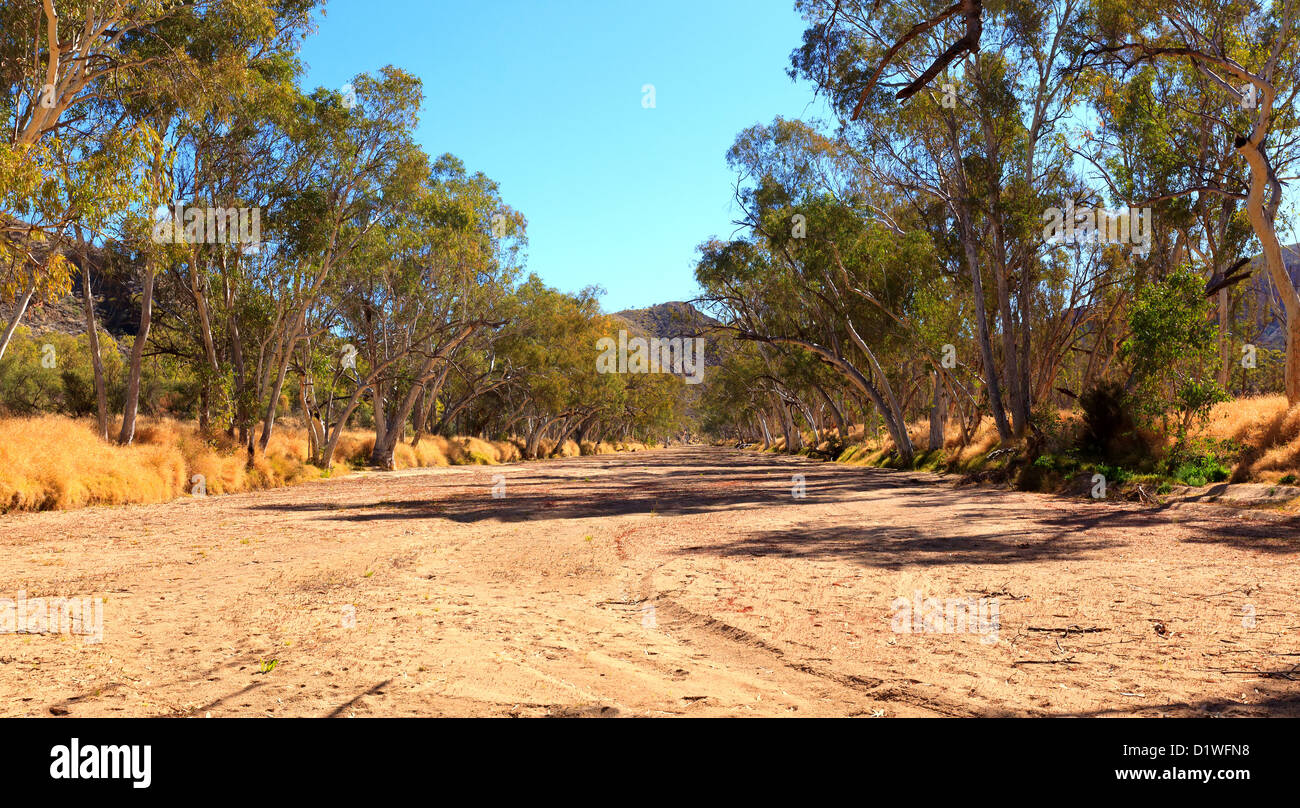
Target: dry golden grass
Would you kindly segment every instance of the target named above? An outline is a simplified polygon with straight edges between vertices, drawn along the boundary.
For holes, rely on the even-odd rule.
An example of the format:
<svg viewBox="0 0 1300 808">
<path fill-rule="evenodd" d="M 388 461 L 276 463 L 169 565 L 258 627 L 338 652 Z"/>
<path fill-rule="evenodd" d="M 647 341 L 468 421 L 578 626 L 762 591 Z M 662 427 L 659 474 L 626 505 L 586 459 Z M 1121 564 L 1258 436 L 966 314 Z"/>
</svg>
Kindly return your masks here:
<svg viewBox="0 0 1300 808">
<path fill-rule="evenodd" d="M 1215 406 L 1202 434 L 1207 437 L 1229 440 L 1246 447 L 1245 455 L 1234 475 L 1235 481 L 1250 480 L 1273 482 L 1288 474 L 1300 475 L 1300 405 L 1288 407 L 1285 396 L 1276 395 L 1239 399 Z"/>
<path fill-rule="evenodd" d="M 321 470 L 306 463 L 306 433 L 285 429 L 274 434 L 266 453 L 257 455 L 250 466 L 244 451 L 223 435 L 204 440 L 193 425 L 169 419 L 142 419 L 137 427 L 135 444 L 125 447 L 103 441 L 96 435 L 93 422 L 48 415 L 39 417 L 0 419 L 0 511 L 67 509 L 85 506 L 164 502 L 202 488 L 207 494 L 223 494 L 282 486 L 320 477 Z M 346 472 L 346 465 L 336 464 L 335 471 Z M 117 423 L 109 425 L 116 434 Z"/>
<path fill-rule="evenodd" d="M 985 416 L 975 428 L 968 444 L 962 446 L 960 428 L 951 423 L 947 425 L 944 445 L 946 456 L 960 466 L 968 463 L 978 456 L 986 454 L 998 446 L 1000 441 L 994 419 Z M 924 426 L 921 441 L 928 441 L 928 421 Z M 919 442 L 915 445 L 926 446 L 926 442 Z"/>
<path fill-rule="evenodd" d="M 146 444 L 124 447 L 111 445 L 98 438 L 90 424 L 56 416 L 0 420 L 0 511 L 64 509 L 93 504 L 121 504 L 127 502 L 158 502 L 176 497 L 184 489 L 188 470 L 181 448 Z"/>
<path fill-rule="evenodd" d="M 1300 405 L 1288 407 L 1285 395 L 1238 398 L 1215 406 L 1203 427 L 1194 427 L 1192 438 L 1228 441 L 1242 448 L 1242 458 L 1233 476 L 1233 481 L 1275 482 L 1290 474 L 1300 477 Z M 959 426 L 950 420 L 945 430 L 944 462 L 961 468 L 998 447 L 1000 441 L 992 418 L 984 417 L 967 445 L 962 444 Z M 860 425 L 850 428 L 850 444 L 860 448 L 846 457 L 848 463 L 873 465 L 894 448 L 894 442 L 883 431 L 879 436 L 866 432 Z M 909 436 L 919 453 L 928 445 L 929 427 L 927 419 L 921 418 L 908 423 Z M 1068 432 L 1080 427 L 1081 415 L 1077 410 L 1062 410 L 1057 413 Z M 784 439 L 777 439 L 775 446 L 784 451 Z M 811 433 L 805 435 L 805 440 L 811 440 Z"/>
<path fill-rule="evenodd" d="M 200 485 L 211 496 L 277 487 L 320 478 L 324 471 L 308 463 L 307 430 L 289 418 L 278 424 L 265 453 L 258 453 L 250 465 L 245 449 L 222 434 L 203 438 L 194 424 L 170 419 L 140 419 L 134 445 L 125 447 L 104 441 L 96 435 L 93 421 L 50 415 L 28 418 L 0 418 L 0 513 L 78 508 L 93 505 L 146 504 L 164 502 L 193 493 Z M 487 441 L 474 437 L 423 436 L 415 447 L 403 440 L 393 454 L 397 469 L 457 465 L 491 465 L 519 461 L 522 455 L 518 441 Z M 367 464 L 374 442 L 373 432 L 345 432 L 338 444 L 331 476 L 347 474 L 352 467 Z M 555 455 L 569 457 L 586 453 L 574 441 L 567 441 Z M 645 449 L 641 444 L 600 444 L 604 451 Z M 111 424 L 110 435 L 117 432 L 121 422 Z M 556 446 L 544 446 L 549 456 Z"/>
<path fill-rule="evenodd" d="M 962 445 L 960 426 L 953 419 L 946 424 L 944 447 L 946 460 L 958 463 L 964 463 L 997 447 L 999 440 L 993 419 L 986 416 L 976 428 L 969 444 Z M 847 445 L 858 448 L 844 461 L 857 465 L 874 465 L 882 455 L 893 451 L 895 445 L 893 439 L 882 428 L 878 434 L 861 424 L 849 425 Z M 917 453 L 925 451 L 929 441 L 929 419 L 921 418 L 908 423 L 909 436 Z M 771 447 L 780 452 L 785 451 L 785 437 L 777 437 Z M 829 440 L 824 440 L 815 447 L 820 451 L 829 451 L 831 447 Z M 823 436 L 838 436 L 840 430 L 832 428 L 823 431 Z M 803 434 L 805 445 L 811 445 L 812 437 L 811 431 Z"/>
<path fill-rule="evenodd" d="M 648 448 L 643 444 L 634 442 L 630 443 L 611 443 L 603 441 L 596 443 L 585 441 L 580 444 L 580 451 L 582 455 L 599 455 L 610 454 L 625 451 L 638 451 Z"/>
</svg>

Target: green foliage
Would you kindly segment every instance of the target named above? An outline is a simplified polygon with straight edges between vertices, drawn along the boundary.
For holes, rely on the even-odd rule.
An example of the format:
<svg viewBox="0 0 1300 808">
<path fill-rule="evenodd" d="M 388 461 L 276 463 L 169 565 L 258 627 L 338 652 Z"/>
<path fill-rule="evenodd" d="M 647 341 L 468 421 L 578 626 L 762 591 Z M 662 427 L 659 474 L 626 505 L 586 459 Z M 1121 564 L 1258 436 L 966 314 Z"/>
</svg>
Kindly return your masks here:
<svg viewBox="0 0 1300 808">
<path fill-rule="evenodd" d="M 1208 483 L 1220 482 L 1228 479 L 1231 474 L 1231 469 L 1226 465 L 1215 454 L 1206 454 L 1179 464 L 1172 474 L 1175 479 L 1189 486 L 1202 486 Z"/>
<path fill-rule="evenodd" d="M 1244 448 L 1229 440 L 1216 440 L 1202 439 L 1184 447 L 1176 447 L 1165 460 L 1165 466 L 1168 476 L 1187 485 L 1196 486 L 1225 481 L 1230 478 L 1233 468 L 1244 452 Z"/>
<path fill-rule="evenodd" d="M 27 327 L 19 326 L 0 364 L 0 412 L 10 415 L 30 415 L 52 412 L 79 417 L 93 414 L 97 409 L 88 339 L 85 334 L 73 336 L 57 332 L 35 334 Z M 110 406 L 120 405 L 125 363 L 116 343 L 110 335 L 101 332 L 99 339 Z"/>
<path fill-rule="evenodd" d="M 1217 356 L 1218 327 L 1211 321 L 1210 303 L 1203 294 L 1204 282 L 1195 272 L 1183 267 L 1162 280 L 1140 290 L 1128 316 L 1129 335 L 1122 345 L 1122 355 L 1132 370 L 1136 410 L 1152 421 L 1159 419 L 1165 432 L 1170 431 L 1166 414 L 1177 414 L 1172 429 L 1178 447 L 1188 440 L 1188 430 L 1193 420 L 1204 420 L 1214 404 L 1227 399 L 1227 394 L 1211 376 Z"/>
<path fill-rule="evenodd" d="M 1133 470 L 1120 466 L 1108 464 L 1098 464 L 1087 470 L 1092 472 L 1101 474 L 1106 478 L 1108 485 L 1122 485 L 1128 482 L 1134 478 L 1135 474 Z"/>
</svg>

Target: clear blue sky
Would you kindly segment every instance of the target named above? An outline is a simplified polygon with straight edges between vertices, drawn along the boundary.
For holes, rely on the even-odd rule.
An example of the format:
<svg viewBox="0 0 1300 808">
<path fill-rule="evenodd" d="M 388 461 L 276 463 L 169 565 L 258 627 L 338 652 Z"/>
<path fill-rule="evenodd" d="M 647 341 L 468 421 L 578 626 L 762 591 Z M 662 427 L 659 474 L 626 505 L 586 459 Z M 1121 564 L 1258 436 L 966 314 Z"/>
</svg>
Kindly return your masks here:
<svg viewBox="0 0 1300 808">
<path fill-rule="evenodd" d="M 784 72 L 805 28 L 790 0 L 669 0 L 647 4 L 545 0 L 330 0 L 317 30 L 303 46 L 307 86 L 340 87 L 354 75 L 394 64 L 423 78 L 425 99 L 418 139 L 430 155 L 451 152 L 498 182 L 505 201 L 525 214 L 529 222 L 529 268 L 549 284 L 571 292 L 592 283 L 607 289 L 602 303 L 607 312 L 693 297 L 698 291 L 693 275 L 695 247 L 711 236 L 729 237 L 734 229 L 733 177 L 724 155 L 741 129 L 776 117 L 828 117 L 809 84 L 794 84 Z M 642 108 L 642 86 L 654 84 L 656 108 Z"/>
</svg>

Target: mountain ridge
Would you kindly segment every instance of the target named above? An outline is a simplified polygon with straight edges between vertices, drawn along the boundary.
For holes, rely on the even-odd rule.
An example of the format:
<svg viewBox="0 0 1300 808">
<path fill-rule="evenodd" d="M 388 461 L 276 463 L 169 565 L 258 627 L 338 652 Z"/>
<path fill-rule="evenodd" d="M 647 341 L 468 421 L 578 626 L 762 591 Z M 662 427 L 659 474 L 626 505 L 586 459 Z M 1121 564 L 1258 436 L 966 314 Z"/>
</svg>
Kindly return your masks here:
<svg viewBox="0 0 1300 808">
<path fill-rule="evenodd" d="M 716 366 L 720 364 L 719 329 L 721 322 L 698 309 L 692 304 L 684 301 L 670 301 L 636 309 L 626 309 L 609 315 L 626 324 L 628 332 L 635 336 L 666 338 L 690 338 L 701 337 L 705 339 L 705 366 Z"/>
</svg>

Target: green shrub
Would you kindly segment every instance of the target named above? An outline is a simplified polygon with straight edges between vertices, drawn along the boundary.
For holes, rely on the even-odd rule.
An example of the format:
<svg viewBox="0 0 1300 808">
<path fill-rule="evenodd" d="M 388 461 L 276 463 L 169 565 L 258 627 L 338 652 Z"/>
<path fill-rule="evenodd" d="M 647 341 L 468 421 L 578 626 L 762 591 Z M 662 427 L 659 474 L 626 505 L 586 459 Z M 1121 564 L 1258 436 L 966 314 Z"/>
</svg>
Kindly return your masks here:
<svg viewBox="0 0 1300 808">
<path fill-rule="evenodd" d="M 1141 289 L 1128 313 L 1129 336 L 1121 345 L 1121 355 L 1132 370 L 1133 396 L 1137 411 L 1153 426 L 1158 423 L 1161 431 L 1174 437 L 1177 449 L 1186 446 L 1192 424 L 1203 424 L 1214 404 L 1226 400 L 1228 396 L 1213 376 L 1217 360 L 1218 329 L 1211 316 L 1211 304 L 1203 294 L 1204 280 L 1189 267 L 1181 267 L 1158 282 Z"/>
<path fill-rule="evenodd" d="M 1131 414 L 1134 404 L 1121 385 L 1113 382 L 1102 382 L 1086 390 L 1080 398 L 1083 420 L 1082 449 L 1089 454 L 1102 459 L 1109 463 L 1117 463 L 1135 456 L 1150 455 L 1150 448 L 1143 439 Z"/>
<path fill-rule="evenodd" d="M 88 335 L 70 335 L 53 331 L 35 335 L 28 327 L 19 325 L 0 364 L 0 414 L 25 416 L 54 413 L 78 417 L 92 414 L 97 408 Z M 115 341 L 106 333 L 100 333 L 100 350 L 110 408 L 114 408 L 125 380 L 125 362 Z"/>
<path fill-rule="evenodd" d="M 1198 487 L 1214 482 L 1219 482 L 1227 480 L 1232 471 L 1214 454 L 1208 454 L 1186 460 L 1178 465 L 1171 476 L 1187 485 Z"/>
<path fill-rule="evenodd" d="M 1134 472 L 1123 467 L 1115 465 L 1102 464 L 1097 466 L 1092 470 L 1096 473 L 1102 474 L 1106 478 L 1108 485 L 1122 484 L 1131 480 L 1134 476 Z"/>
</svg>

